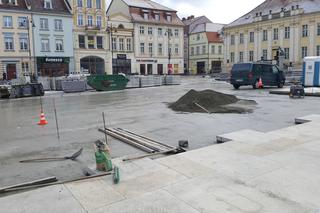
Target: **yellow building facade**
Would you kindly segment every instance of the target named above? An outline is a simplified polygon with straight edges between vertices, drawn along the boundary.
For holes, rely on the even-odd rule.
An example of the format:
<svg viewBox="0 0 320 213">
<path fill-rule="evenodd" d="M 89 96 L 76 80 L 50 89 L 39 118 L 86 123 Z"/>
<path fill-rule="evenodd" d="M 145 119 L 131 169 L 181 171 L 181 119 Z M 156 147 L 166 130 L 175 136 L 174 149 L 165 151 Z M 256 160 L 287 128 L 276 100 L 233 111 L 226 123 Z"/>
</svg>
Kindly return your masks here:
<svg viewBox="0 0 320 213">
<path fill-rule="evenodd" d="M 247 14 L 228 25 L 224 28 L 225 60 L 228 72 L 234 63 L 249 62 L 264 60 L 274 60 L 278 59 L 279 54 L 284 54 L 284 59 L 283 64 L 285 68 L 290 67 L 300 70 L 303 62 L 303 58 L 307 56 L 320 56 L 320 9 L 317 2 L 309 0 L 289 1 L 278 1 L 268 0 Z"/>
<path fill-rule="evenodd" d="M 106 5 L 106 0 L 69 0 L 69 2 L 72 7 L 73 12 L 74 30 L 74 43 L 75 65 L 75 72 L 80 72 L 96 74 L 102 74 L 106 72 L 111 73 L 112 71 L 112 63 L 110 53 L 110 39 L 107 30 Z"/>
<path fill-rule="evenodd" d="M 0 38 L 1 36 L 0 43 L 1 41 L 0 50 L 0 80 L 10 80 L 19 79 L 24 81 L 32 75 L 31 71 L 33 70 L 34 64 L 33 42 L 32 33 L 31 14 L 27 12 L 27 8 L 24 9 L 25 5 L 16 5 L 16 7 L 19 7 L 19 10 L 14 10 L 14 6 L 11 8 L 2 9 L 0 4 Z M 17 4 L 21 3 L 19 0 Z"/>
</svg>

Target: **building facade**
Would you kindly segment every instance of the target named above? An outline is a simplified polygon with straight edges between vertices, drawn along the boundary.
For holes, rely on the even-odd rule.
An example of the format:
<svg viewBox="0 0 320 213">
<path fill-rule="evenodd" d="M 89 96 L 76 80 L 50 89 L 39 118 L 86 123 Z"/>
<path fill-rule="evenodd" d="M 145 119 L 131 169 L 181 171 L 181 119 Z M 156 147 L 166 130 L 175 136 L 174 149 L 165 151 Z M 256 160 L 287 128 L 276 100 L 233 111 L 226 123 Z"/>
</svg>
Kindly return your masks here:
<svg viewBox="0 0 320 213">
<path fill-rule="evenodd" d="M 34 49 L 36 61 L 37 76 L 46 76 L 50 77 L 65 76 L 74 71 L 74 62 L 73 39 L 72 32 L 73 26 L 71 8 L 64 0 L 33 0 L 30 4 L 32 15 L 33 24 L 32 28 L 34 37 Z"/>
<path fill-rule="evenodd" d="M 320 9 L 318 1 L 308 0 L 300 0 L 294 1 L 286 0 L 282 1 L 272 0 L 267 0 L 250 12 L 231 23 L 224 28 L 225 58 L 225 62 L 228 66 L 226 71 L 229 71 L 234 63 L 241 62 L 247 62 L 263 60 L 278 60 L 280 55 L 284 55 L 284 60 L 281 66 L 288 67 L 292 67 L 301 70 L 304 57 L 320 55 Z"/>
<path fill-rule="evenodd" d="M 32 47 L 32 41 L 33 41 L 31 25 L 31 13 L 29 12 L 25 0 L 0 1 L 0 21 L 1 19 L 0 28 L 0 43 L 1 41 L 0 50 L 0 79 L 9 80 L 17 79 L 21 79 L 32 75 L 33 65 L 34 64 L 32 59 L 34 54 Z"/>
<path fill-rule="evenodd" d="M 133 38 L 134 58 L 131 69 L 131 73 L 135 73 L 143 75 L 160 74 L 166 74 L 170 73 L 175 74 L 179 74 L 183 73 L 183 68 L 184 64 L 183 59 L 183 23 L 178 17 L 175 10 L 163 6 L 157 3 L 147 0 L 112 0 L 107 13 L 109 17 L 121 16 L 126 18 L 132 23 L 133 31 Z"/>
<path fill-rule="evenodd" d="M 73 22 L 74 28 L 73 32 L 75 65 L 76 72 L 95 74 L 102 74 L 106 73 L 111 74 L 112 72 L 112 63 L 110 47 L 109 48 L 110 42 L 109 35 L 107 31 L 106 16 L 106 5 L 105 0 L 69 0 L 70 5 L 72 6 L 73 16 Z"/>
<path fill-rule="evenodd" d="M 224 25 L 220 24 L 210 23 L 198 24 L 190 33 L 189 36 L 189 69 L 191 74 L 197 74 L 216 73 L 222 71 L 223 61 L 223 41 L 220 35 L 221 30 Z"/>
</svg>

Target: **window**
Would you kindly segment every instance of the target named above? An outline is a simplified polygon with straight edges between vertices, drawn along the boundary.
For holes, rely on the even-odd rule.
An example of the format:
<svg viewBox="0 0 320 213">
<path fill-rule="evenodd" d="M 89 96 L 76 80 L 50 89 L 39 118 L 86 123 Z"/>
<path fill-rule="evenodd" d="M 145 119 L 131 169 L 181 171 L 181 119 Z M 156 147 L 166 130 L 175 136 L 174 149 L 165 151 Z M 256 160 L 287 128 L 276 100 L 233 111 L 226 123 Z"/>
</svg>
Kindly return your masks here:
<svg viewBox="0 0 320 213">
<path fill-rule="evenodd" d="M 144 26 L 140 26 L 140 34 L 144 34 Z"/>
<path fill-rule="evenodd" d="M 78 7 L 82 7 L 83 5 L 83 1 L 81 0 L 77 0 L 77 5 Z"/>
<path fill-rule="evenodd" d="M 175 44 L 175 54 L 178 55 L 179 55 L 179 45 L 177 44 Z"/>
<path fill-rule="evenodd" d="M 254 51 L 249 51 L 249 60 L 250 62 L 254 61 Z"/>
<path fill-rule="evenodd" d="M 101 16 L 97 16 L 96 19 L 96 26 L 100 28 L 101 28 L 102 24 L 102 17 Z"/>
<path fill-rule="evenodd" d="M 10 16 L 4 16 L 3 19 L 3 26 L 6 28 L 12 28 L 13 24 L 12 23 L 12 17 Z"/>
<path fill-rule="evenodd" d="M 127 51 L 131 51 L 132 42 L 131 38 L 127 38 L 126 42 L 127 46 Z"/>
<path fill-rule="evenodd" d="M 235 36 L 233 35 L 231 35 L 231 42 L 230 40 L 231 45 L 235 45 Z"/>
<path fill-rule="evenodd" d="M 59 52 L 63 52 L 64 51 L 63 44 L 63 40 L 61 39 L 56 39 L 55 43 L 56 47 L 56 51 Z"/>
<path fill-rule="evenodd" d="M 196 55 L 200 55 L 200 47 L 198 45 L 196 48 Z"/>
<path fill-rule="evenodd" d="M 79 44 L 79 48 L 85 48 L 85 36 L 84 35 L 80 35 L 78 36 Z"/>
<path fill-rule="evenodd" d="M 194 47 L 191 47 L 191 55 L 194 55 Z"/>
<path fill-rule="evenodd" d="M 204 44 L 202 47 L 202 54 L 206 54 L 206 46 Z"/>
<path fill-rule="evenodd" d="M 151 43 L 149 43 L 149 52 L 152 56 L 153 52 L 153 44 Z"/>
<path fill-rule="evenodd" d="M 145 44 L 144 43 L 140 43 L 140 53 L 143 54 L 145 53 Z"/>
<path fill-rule="evenodd" d="M 148 35 L 152 35 L 153 34 L 153 30 L 152 27 L 148 27 Z"/>
<path fill-rule="evenodd" d="M 244 57 L 242 56 L 244 56 L 243 53 L 244 52 L 239 52 L 239 62 L 243 62 L 244 61 Z"/>
<path fill-rule="evenodd" d="M 308 51 L 307 47 L 302 47 L 302 56 L 301 54 L 302 58 L 304 58 L 308 56 Z"/>
<path fill-rule="evenodd" d="M 48 19 L 46 18 L 40 18 L 40 29 L 43 30 L 49 30 L 49 28 Z"/>
<path fill-rule="evenodd" d="M 289 39 L 290 37 L 290 27 L 285 27 L 285 39 Z"/>
<path fill-rule="evenodd" d="M 175 37 L 179 37 L 179 30 L 177 29 L 175 29 L 174 32 Z"/>
<path fill-rule="evenodd" d="M 8 0 L 8 3 L 15 5 L 17 5 L 17 0 Z M 1 1 L 0 0 L 0 2 L 1 2 Z"/>
<path fill-rule="evenodd" d="M 302 28 L 302 37 L 308 37 L 308 25 L 303 25 Z"/>
<path fill-rule="evenodd" d="M 197 34 L 197 41 L 201 40 L 200 39 L 200 34 Z"/>
<path fill-rule="evenodd" d="M 167 15 L 167 20 L 168 22 L 172 22 L 172 16 L 171 15 Z"/>
<path fill-rule="evenodd" d="M 145 13 L 143 14 L 144 20 L 148 20 L 149 18 L 149 14 L 147 13 Z"/>
<path fill-rule="evenodd" d="M 25 51 L 29 49 L 28 46 L 28 39 L 27 35 L 21 35 L 20 39 L 19 40 L 20 46 L 20 50 L 24 50 Z"/>
<path fill-rule="evenodd" d="M 235 57 L 234 52 L 231 52 L 230 55 L 230 59 L 231 63 L 234 63 L 235 61 Z"/>
<path fill-rule="evenodd" d="M 97 49 L 103 49 L 103 37 L 102 36 L 98 36 L 96 37 L 97 43 Z"/>
<path fill-rule="evenodd" d="M 21 64 L 22 72 L 25 74 L 29 73 L 29 63 L 27 62 L 22 62 Z"/>
<path fill-rule="evenodd" d="M 88 8 L 92 8 L 92 0 L 87 0 L 87 6 Z"/>
<path fill-rule="evenodd" d="M 215 46 L 213 44 L 211 47 L 211 54 L 215 54 Z"/>
<path fill-rule="evenodd" d="M 268 53 L 267 49 L 263 49 L 262 54 L 263 59 L 266 60 L 268 59 Z"/>
<path fill-rule="evenodd" d="M 10 51 L 14 50 L 13 35 L 5 35 L 4 41 L 5 43 L 5 50 Z"/>
<path fill-rule="evenodd" d="M 263 41 L 267 41 L 268 39 L 268 31 L 267 30 L 263 30 Z"/>
<path fill-rule="evenodd" d="M 78 14 L 78 22 L 77 20 L 78 26 L 83 26 L 83 14 Z"/>
<path fill-rule="evenodd" d="M 28 21 L 27 17 L 18 17 L 18 27 L 21 28 L 27 28 L 28 26 Z"/>
<path fill-rule="evenodd" d="M 287 61 L 289 58 L 289 48 L 284 48 L 284 56 Z"/>
<path fill-rule="evenodd" d="M 55 31 L 63 31 L 62 20 L 58 19 L 56 19 L 55 22 Z"/>
<path fill-rule="evenodd" d="M 47 9 L 52 9 L 52 4 L 51 0 L 44 0 L 44 8 Z"/>
<path fill-rule="evenodd" d="M 124 39 L 123 38 L 119 38 L 119 49 L 120 51 L 124 51 Z"/>
<path fill-rule="evenodd" d="M 318 23 L 317 26 L 317 35 L 320 36 L 320 23 Z"/>
<path fill-rule="evenodd" d="M 155 19 L 156 21 L 160 21 L 160 15 L 159 14 L 155 14 Z"/>
<path fill-rule="evenodd" d="M 158 28 L 158 35 L 161 36 L 162 36 L 163 33 L 162 28 Z"/>
<path fill-rule="evenodd" d="M 93 16 L 92 15 L 88 15 L 87 18 L 87 25 L 91 27 L 92 25 L 93 27 Z"/>
<path fill-rule="evenodd" d="M 244 35 L 245 34 L 241 33 L 240 32 L 239 39 L 240 44 L 243 44 L 244 42 Z"/>
<path fill-rule="evenodd" d="M 49 52 L 50 50 L 49 39 L 41 39 L 41 51 L 44 52 Z"/>
<path fill-rule="evenodd" d="M 158 55 L 162 55 L 163 53 L 163 46 L 160 42 L 158 45 Z"/>
<path fill-rule="evenodd" d="M 218 54 L 220 54 L 221 56 L 222 52 L 222 46 L 219 46 L 218 49 Z"/>
<path fill-rule="evenodd" d="M 88 36 L 88 48 L 90 49 L 94 49 L 95 47 L 95 40 L 94 36 Z"/>
<path fill-rule="evenodd" d="M 249 38 L 249 42 L 252 43 L 254 42 L 254 32 L 250 32 Z"/>
<path fill-rule="evenodd" d="M 117 50 L 117 38 L 113 37 L 112 40 L 112 50 Z"/>
<path fill-rule="evenodd" d="M 97 9 L 101 9 L 101 0 L 96 0 L 96 7 Z"/>
<path fill-rule="evenodd" d="M 279 36 L 279 32 L 278 28 L 274 28 L 273 31 L 273 40 L 278 40 Z"/>
<path fill-rule="evenodd" d="M 320 56 L 320 45 L 317 45 L 316 48 L 316 55 L 319 56 Z"/>
</svg>

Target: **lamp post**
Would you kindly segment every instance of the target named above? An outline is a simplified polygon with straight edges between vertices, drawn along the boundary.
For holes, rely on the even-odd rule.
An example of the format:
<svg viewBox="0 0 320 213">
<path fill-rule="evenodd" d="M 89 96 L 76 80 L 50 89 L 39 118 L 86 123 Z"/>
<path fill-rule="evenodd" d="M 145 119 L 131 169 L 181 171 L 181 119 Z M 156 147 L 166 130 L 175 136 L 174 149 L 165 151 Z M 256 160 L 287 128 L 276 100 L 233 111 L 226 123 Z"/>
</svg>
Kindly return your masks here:
<svg viewBox="0 0 320 213">
<path fill-rule="evenodd" d="M 32 31 L 33 44 L 32 46 L 33 46 L 34 62 L 35 76 L 36 80 L 38 79 L 38 75 L 36 67 L 35 52 L 34 45 L 35 47 L 34 40 L 34 36 L 33 29 L 36 27 L 34 23 L 32 17 L 30 20 L 29 17 L 27 17 L 27 24 L 28 38 L 29 54 L 30 62 L 30 66 L 32 62 L 31 41 L 30 34 L 31 34 L 30 31 L 30 25 L 31 23 Z M 31 68 L 31 66 L 29 67 Z"/>
<path fill-rule="evenodd" d="M 170 63 L 171 59 L 171 54 L 172 54 L 171 50 L 172 51 L 170 47 L 170 39 L 172 35 L 172 34 L 171 30 L 167 29 L 165 33 L 165 36 L 168 36 L 168 73 L 169 75 L 172 74 L 172 64 Z"/>
</svg>

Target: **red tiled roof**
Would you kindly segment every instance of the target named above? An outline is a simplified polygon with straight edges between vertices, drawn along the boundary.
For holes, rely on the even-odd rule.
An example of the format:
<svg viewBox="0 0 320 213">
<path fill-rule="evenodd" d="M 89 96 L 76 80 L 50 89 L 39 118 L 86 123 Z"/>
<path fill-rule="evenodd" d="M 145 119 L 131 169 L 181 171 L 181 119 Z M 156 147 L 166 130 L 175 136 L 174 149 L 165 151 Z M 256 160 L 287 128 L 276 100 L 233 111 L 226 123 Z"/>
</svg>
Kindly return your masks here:
<svg viewBox="0 0 320 213">
<path fill-rule="evenodd" d="M 25 0 L 17 0 L 17 5 L 9 4 L 11 3 L 6 3 L 6 1 L 2 1 L 2 4 L 0 4 L 0 9 L 4 9 L 17 10 L 23 10 L 27 11 L 28 9 L 25 3 Z"/>
<path fill-rule="evenodd" d="M 26 0 L 31 7 L 31 11 L 34 12 L 52 13 L 55 14 L 62 14 L 71 15 L 71 13 L 65 0 L 52 0 L 52 9 L 45 9 L 44 6 L 44 0 Z"/>
<path fill-rule="evenodd" d="M 223 43 L 223 41 L 220 36 L 219 33 L 215 32 L 206 32 L 206 35 L 209 43 Z"/>
</svg>

